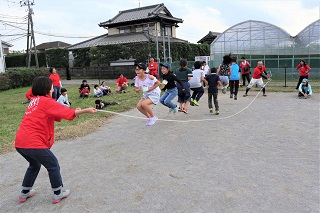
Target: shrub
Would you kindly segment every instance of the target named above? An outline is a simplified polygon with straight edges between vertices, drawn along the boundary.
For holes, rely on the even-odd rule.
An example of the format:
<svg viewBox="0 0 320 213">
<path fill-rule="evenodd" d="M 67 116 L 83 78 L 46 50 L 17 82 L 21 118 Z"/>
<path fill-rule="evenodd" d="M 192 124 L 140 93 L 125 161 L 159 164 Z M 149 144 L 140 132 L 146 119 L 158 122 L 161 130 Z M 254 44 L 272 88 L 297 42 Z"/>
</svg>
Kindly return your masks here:
<svg viewBox="0 0 320 213">
<path fill-rule="evenodd" d="M 10 80 L 6 74 L 0 74 L 0 91 L 5 90 L 11 89 L 10 88 Z"/>
<path fill-rule="evenodd" d="M 23 68 L 14 68 L 16 69 L 11 69 L 6 71 L 5 74 L 9 80 L 9 88 L 6 89 L 8 89 L 12 88 L 23 87 L 32 85 L 32 82 L 35 77 L 40 76 L 48 76 L 49 73 L 47 69 L 43 69 Z"/>
</svg>

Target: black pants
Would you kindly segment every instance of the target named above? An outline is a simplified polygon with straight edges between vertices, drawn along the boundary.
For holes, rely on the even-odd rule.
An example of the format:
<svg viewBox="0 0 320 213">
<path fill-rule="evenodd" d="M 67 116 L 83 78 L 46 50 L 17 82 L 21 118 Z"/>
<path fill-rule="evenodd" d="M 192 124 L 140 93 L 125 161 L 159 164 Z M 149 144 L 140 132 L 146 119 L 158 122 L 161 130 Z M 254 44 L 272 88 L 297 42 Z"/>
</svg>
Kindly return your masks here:
<svg viewBox="0 0 320 213">
<path fill-rule="evenodd" d="M 208 92 L 208 105 L 209 109 L 213 108 L 212 101 L 212 97 L 213 99 L 213 101 L 215 106 L 215 110 L 219 110 L 218 99 L 217 101 L 218 93 L 212 93 Z"/>
<path fill-rule="evenodd" d="M 298 89 L 301 83 L 304 78 L 308 79 L 308 76 L 300 76 L 298 83 L 296 87 L 296 89 Z"/>
<path fill-rule="evenodd" d="M 242 85 L 245 86 L 245 82 L 247 78 L 247 80 L 249 85 L 250 79 L 249 75 L 251 74 L 247 73 L 249 74 L 242 74 L 242 81 L 243 81 Z"/>
<path fill-rule="evenodd" d="M 198 102 L 204 93 L 204 89 L 201 85 L 201 87 L 195 88 L 190 88 L 193 92 L 192 96 L 190 97 L 193 99 L 197 101 Z"/>
<path fill-rule="evenodd" d="M 239 80 L 230 80 L 229 84 L 230 88 L 230 95 L 234 94 L 236 97 L 238 93 L 239 84 Z"/>
</svg>

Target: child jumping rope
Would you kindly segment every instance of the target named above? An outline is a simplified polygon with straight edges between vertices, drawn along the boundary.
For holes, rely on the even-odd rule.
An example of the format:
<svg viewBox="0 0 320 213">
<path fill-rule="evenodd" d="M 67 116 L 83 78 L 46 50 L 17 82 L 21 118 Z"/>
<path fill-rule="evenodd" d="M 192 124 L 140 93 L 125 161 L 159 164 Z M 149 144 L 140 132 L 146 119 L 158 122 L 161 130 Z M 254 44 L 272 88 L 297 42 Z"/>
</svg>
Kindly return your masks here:
<svg viewBox="0 0 320 213">
<path fill-rule="evenodd" d="M 143 63 L 138 63 L 136 64 L 135 65 L 135 71 L 137 75 L 135 79 L 135 91 L 138 92 L 143 91 L 143 95 L 142 99 L 138 102 L 137 107 L 138 110 L 148 118 L 148 121 L 146 122 L 146 126 L 150 126 L 154 124 L 157 120 L 158 119 L 154 114 L 152 108 L 149 106 L 152 104 L 158 104 L 160 99 L 160 89 L 159 87 L 160 83 L 154 76 L 147 74 L 146 73 L 146 65 Z"/>
<path fill-rule="evenodd" d="M 169 109 L 169 113 L 173 112 L 174 114 L 178 112 L 178 107 L 176 104 L 172 103 L 173 98 L 177 96 L 178 92 L 178 90 L 175 81 L 179 83 L 181 85 L 182 89 L 182 91 L 185 91 L 185 89 L 182 83 L 170 70 L 170 64 L 168 63 L 164 63 L 159 65 L 163 68 L 161 68 L 162 76 L 161 76 L 163 80 L 162 82 L 164 86 L 162 89 L 162 90 L 166 92 L 161 96 L 160 101 L 163 105 L 168 107 Z"/>
</svg>

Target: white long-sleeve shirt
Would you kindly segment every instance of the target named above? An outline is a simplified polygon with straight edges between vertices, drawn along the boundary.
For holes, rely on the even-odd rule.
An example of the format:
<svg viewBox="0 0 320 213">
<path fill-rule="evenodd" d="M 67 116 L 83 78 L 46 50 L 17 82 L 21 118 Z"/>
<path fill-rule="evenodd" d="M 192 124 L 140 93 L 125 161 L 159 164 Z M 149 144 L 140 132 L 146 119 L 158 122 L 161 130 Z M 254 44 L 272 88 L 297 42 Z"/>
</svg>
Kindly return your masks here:
<svg viewBox="0 0 320 213">
<path fill-rule="evenodd" d="M 64 95 L 60 95 L 57 101 L 59 103 L 66 106 L 69 106 L 69 103 L 67 93 L 64 97 Z"/>
</svg>

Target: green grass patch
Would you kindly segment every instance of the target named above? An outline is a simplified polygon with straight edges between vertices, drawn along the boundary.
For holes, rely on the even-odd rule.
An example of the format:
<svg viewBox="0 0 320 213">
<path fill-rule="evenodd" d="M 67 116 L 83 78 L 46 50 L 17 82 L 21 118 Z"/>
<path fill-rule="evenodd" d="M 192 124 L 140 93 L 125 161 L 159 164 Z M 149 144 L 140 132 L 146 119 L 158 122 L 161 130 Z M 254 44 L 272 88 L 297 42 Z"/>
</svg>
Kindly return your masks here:
<svg viewBox="0 0 320 213">
<path fill-rule="evenodd" d="M 25 94 L 29 87 L 22 88 L 14 89 L 0 92 L 0 123 L 1 121 L 0 130 L 0 153 L 5 153 L 14 149 L 14 141 L 16 132 L 18 129 L 24 114 L 27 104 L 22 104 L 22 102 L 26 101 Z M 64 120 L 61 122 L 55 122 L 55 134 L 56 140 L 69 139 L 74 137 L 83 136 L 93 131 L 103 124 L 109 116 L 113 114 L 98 112 L 94 114 L 85 114 L 71 121 Z M 119 94 L 114 93 L 113 95 L 100 98 L 105 101 L 115 101 L 121 103 L 118 105 L 112 105 L 105 108 L 106 110 L 118 112 L 123 112 L 128 110 L 134 108 L 141 97 L 141 93 L 136 93 L 132 87 L 129 87 L 127 93 Z M 97 98 L 92 96 L 88 98 L 83 99 L 79 97 L 78 86 L 67 86 L 69 100 L 72 104 L 72 108 L 79 108 L 96 107 L 94 102 Z M 111 84 L 112 89 L 116 87 Z"/>
</svg>

